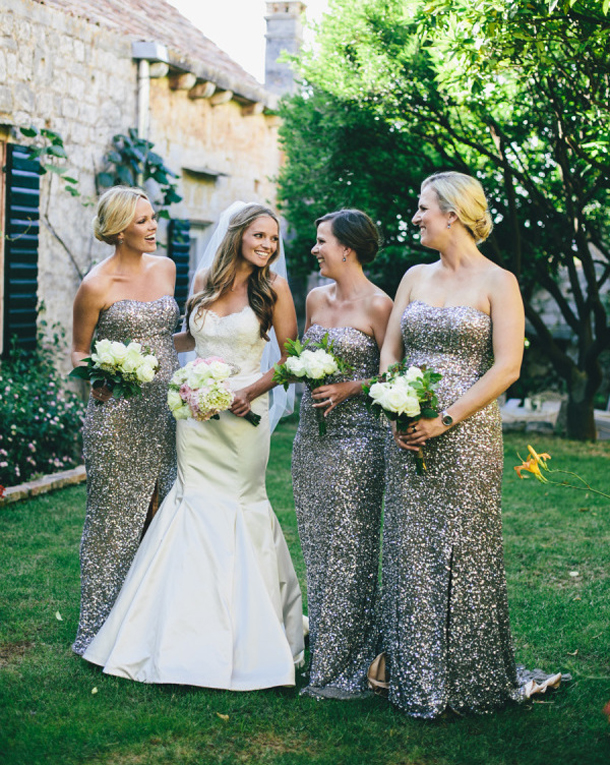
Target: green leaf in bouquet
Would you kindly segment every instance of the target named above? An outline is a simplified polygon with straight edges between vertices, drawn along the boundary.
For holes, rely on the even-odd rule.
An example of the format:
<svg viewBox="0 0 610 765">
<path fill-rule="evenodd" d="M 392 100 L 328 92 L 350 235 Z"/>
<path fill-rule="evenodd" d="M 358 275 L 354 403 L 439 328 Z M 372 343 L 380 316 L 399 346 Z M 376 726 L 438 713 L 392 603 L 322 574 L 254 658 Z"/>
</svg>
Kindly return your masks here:
<svg viewBox="0 0 610 765">
<path fill-rule="evenodd" d="M 421 417 L 428 419 L 430 419 L 434 418 L 438 416 L 438 412 L 436 409 L 425 407 L 427 408 L 422 408 L 421 413 Z"/>
<path fill-rule="evenodd" d="M 69 372 L 68 377 L 85 380 L 90 380 L 90 374 L 89 367 L 84 365 L 80 365 L 75 367 Z M 87 359 L 84 360 L 87 361 Z"/>
</svg>

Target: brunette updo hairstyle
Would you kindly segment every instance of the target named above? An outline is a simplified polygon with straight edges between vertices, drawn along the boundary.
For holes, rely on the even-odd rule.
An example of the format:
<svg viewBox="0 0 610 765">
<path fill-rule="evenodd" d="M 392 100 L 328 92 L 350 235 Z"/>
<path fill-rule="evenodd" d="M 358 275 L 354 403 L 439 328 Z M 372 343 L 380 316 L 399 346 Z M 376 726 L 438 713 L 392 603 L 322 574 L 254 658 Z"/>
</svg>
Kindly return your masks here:
<svg viewBox="0 0 610 765">
<path fill-rule="evenodd" d="M 151 202 L 145 192 L 139 188 L 122 186 L 115 186 L 104 192 L 98 202 L 96 214 L 93 220 L 93 229 L 95 237 L 100 241 L 116 246 L 119 234 L 127 228 L 134 219 L 137 202 L 141 198 Z"/>
<path fill-rule="evenodd" d="M 453 171 L 436 173 L 423 180 L 421 190 L 431 185 L 436 193 L 440 209 L 443 213 L 453 212 L 478 244 L 486 240 L 491 233 L 493 225 L 485 193 L 481 184 L 478 180 L 465 174 Z"/>
<path fill-rule="evenodd" d="M 381 244 L 381 239 L 376 225 L 366 213 L 356 209 L 343 209 L 338 211 L 326 214 L 315 221 L 316 228 L 322 222 L 330 221 L 332 233 L 341 244 L 354 250 L 360 264 L 365 265 L 374 261 Z"/>
</svg>

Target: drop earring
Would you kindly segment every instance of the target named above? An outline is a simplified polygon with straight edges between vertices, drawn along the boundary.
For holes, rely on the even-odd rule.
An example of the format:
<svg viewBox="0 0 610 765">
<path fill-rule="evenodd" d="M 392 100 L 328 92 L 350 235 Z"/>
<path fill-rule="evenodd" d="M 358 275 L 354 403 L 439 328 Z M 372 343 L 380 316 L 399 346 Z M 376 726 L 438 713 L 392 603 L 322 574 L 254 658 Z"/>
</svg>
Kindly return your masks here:
<svg viewBox="0 0 610 765">
<path fill-rule="evenodd" d="M 451 229 L 451 223 L 448 223 L 447 225 L 447 229 Z"/>
<path fill-rule="evenodd" d="M 346 262 L 346 260 L 347 260 L 345 256 L 344 256 L 342 260 L 344 261 L 342 262 Z"/>
</svg>

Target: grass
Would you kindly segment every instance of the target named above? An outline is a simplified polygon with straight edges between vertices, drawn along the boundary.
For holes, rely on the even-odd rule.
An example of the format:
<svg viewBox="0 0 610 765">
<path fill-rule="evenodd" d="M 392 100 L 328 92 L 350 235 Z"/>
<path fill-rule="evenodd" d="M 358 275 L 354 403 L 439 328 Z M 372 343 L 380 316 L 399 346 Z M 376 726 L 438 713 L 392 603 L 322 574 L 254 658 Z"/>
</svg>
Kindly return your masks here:
<svg viewBox="0 0 610 765">
<path fill-rule="evenodd" d="M 70 488 L 0 510 L 0 761 L 6 765 L 83 765 L 232 764 L 309 765 L 380 763 L 387 765 L 542 765 L 557 764 L 600 765 L 610 763 L 610 726 L 600 711 L 610 696 L 610 500 L 517 478 L 511 466 L 517 463 L 516 452 L 526 453 L 525 437 L 512 434 L 506 441 L 507 466 L 504 490 L 505 548 L 513 633 L 519 663 L 572 673 L 574 681 L 546 697 L 487 716 L 460 718 L 451 716 L 430 723 L 407 718 L 379 698 L 348 702 L 320 702 L 298 696 L 298 689 L 277 689 L 248 693 L 234 693 L 178 686 L 147 686 L 108 676 L 70 653 L 78 617 L 78 547 L 84 514 L 85 487 Z M 298 542 L 289 476 L 290 450 L 295 428 L 294 419 L 281 425 L 273 439 L 267 488 L 292 551 L 299 577 L 304 581 L 304 568 Z M 534 446 L 553 455 L 551 465 L 574 469 L 600 488 L 610 489 L 610 443 L 582 444 L 541 437 Z"/>
</svg>

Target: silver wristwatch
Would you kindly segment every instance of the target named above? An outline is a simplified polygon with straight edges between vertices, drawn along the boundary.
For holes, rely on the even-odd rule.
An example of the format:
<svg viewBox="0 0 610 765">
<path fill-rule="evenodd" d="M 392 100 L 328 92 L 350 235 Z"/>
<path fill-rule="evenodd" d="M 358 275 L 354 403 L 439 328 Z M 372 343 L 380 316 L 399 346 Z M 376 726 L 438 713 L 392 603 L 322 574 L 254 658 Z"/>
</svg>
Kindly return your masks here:
<svg viewBox="0 0 610 765">
<path fill-rule="evenodd" d="M 449 427 L 453 425 L 453 417 L 445 410 L 441 412 L 441 421 L 444 426 Z"/>
</svg>

